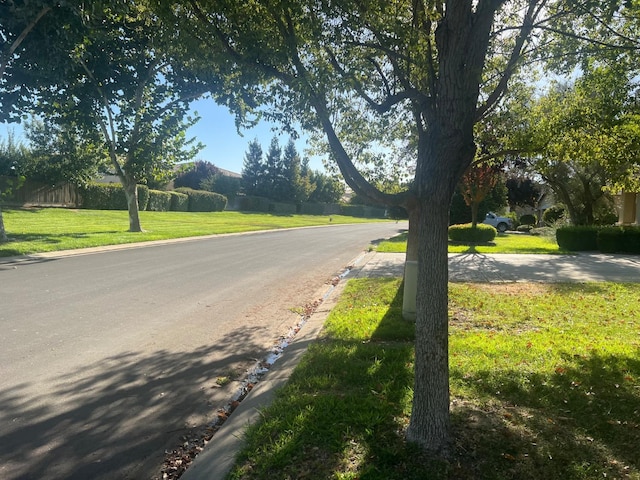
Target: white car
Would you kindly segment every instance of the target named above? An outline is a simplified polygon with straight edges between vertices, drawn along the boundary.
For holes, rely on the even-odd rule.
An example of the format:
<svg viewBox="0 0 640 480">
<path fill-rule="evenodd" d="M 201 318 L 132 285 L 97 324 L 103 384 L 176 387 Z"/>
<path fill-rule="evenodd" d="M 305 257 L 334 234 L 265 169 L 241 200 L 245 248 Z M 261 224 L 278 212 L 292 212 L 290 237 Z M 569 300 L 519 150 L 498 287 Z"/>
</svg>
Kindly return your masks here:
<svg viewBox="0 0 640 480">
<path fill-rule="evenodd" d="M 490 225 L 497 229 L 497 231 L 503 233 L 508 229 L 512 229 L 512 220 L 507 217 L 502 217 L 492 212 L 486 214 L 485 220 L 482 223 Z"/>
</svg>

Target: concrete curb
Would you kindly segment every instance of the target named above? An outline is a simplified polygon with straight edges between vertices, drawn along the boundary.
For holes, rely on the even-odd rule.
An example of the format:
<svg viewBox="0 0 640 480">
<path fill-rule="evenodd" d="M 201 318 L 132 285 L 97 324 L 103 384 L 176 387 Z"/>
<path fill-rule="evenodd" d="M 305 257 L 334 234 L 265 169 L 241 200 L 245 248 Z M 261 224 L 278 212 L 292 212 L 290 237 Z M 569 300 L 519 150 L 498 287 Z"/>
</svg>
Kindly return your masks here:
<svg viewBox="0 0 640 480">
<path fill-rule="evenodd" d="M 318 308 L 310 317 L 277 361 L 240 404 L 209 442 L 181 477 L 181 480 L 220 480 L 225 478 L 233 467 L 237 456 L 245 441 L 244 436 L 247 427 L 259 421 L 262 410 L 273 402 L 276 391 L 284 386 L 311 343 L 316 340 L 329 314 L 337 302 L 346 282 L 341 281 L 333 288 L 328 291 L 326 286 L 317 292 L 315 298 L 325 298 Z M 375 251 L 358 258 L 359 262 L 349 273 L 348 278 L 355 278 L 360 276 L 361 271 L 374 256 Z"/>
</svg>

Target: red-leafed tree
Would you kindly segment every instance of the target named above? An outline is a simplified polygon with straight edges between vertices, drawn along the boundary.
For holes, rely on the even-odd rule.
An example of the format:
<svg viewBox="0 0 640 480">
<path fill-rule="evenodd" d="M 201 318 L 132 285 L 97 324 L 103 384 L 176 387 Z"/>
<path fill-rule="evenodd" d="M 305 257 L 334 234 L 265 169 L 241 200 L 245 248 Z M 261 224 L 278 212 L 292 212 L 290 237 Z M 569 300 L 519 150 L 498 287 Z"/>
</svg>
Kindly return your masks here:
<svg viewBox="0 0 640 480">
<path fill-rule="evenodd" d="M 459 187 L 462 196 L 467 206 L 471 207 L 472 225 L 474 228 L 478 222 L 478 209 L 479 205 L 487 196 L 496 185 L 499 179 L 500 172 L 498 166 L 490 163 L 473 163 L 466 171 L 462 177 Z"/>
</svg>

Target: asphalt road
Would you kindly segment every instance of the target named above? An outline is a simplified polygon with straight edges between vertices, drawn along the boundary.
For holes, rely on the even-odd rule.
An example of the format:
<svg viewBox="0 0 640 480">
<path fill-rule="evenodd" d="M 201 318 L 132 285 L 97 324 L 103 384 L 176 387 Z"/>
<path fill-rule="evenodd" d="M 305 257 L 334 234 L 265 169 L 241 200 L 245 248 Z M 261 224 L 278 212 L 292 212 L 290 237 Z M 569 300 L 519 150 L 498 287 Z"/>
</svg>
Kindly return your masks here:
<svg viewBox="0 0 640 480">
<path fill-rule="evenodd" d="M 164 450 L 174 447 L 188 429 L 208 422 L 238 387 L 237 381 L 219 387 L 217 378 L 239 379 L 243 371 L 265 355 L 299 318 L 292 310 L 318 298 L 328 282 L 373 241 L 395 234 L 407 224 L 383 223 L 303 229 L 206 239 L 85 254 L 0 263 L 0 479 L 144 479 L 158 473 Z"/>
</svg>

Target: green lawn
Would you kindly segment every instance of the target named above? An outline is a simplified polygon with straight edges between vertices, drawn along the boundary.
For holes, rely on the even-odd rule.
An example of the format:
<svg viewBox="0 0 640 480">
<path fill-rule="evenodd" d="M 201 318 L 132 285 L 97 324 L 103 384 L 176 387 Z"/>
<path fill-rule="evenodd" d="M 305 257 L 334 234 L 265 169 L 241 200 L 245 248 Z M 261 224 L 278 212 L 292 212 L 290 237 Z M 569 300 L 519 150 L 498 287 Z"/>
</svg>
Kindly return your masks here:
<svg viewBox="0 0 640 480">
<path fill-rule="evenodd" d="M 401 319 L 400 279 L 360 279 L 349 281 L 338 305 L 327 320 L 322 338 L 312 346 L 273 405 L 264 410 L 262 422 L 248 430 L 248 443 L 230 477 L 234 479 L 365 479 L 369 480 L 446 479 L 640 479 L 640 287 L 626 284 L 450 284 L 450 351 L 452 414 L 455 437 L 453 458 L 446 462 L 429 459 L 402 440 L 411 410 L 413 367 L 413 327 Z"/>
<path fill-rule="evenodd" d="M 566 253 L 559 248 L 554 237 L 529 235 L 523 234 L 508 233 L 506 234 L 498 234 L 495 239 L 491 244 L 473 246 L 449 244 L 449 253 L 480 253 L 485 254 L 500 253 L 511 254 L 515 253 L 528 254 L 551 254 Z M 406 233 L 382 242 L 376 247 L 377 252 L 388 253 L 401 253 L 406 252 L 406 246 L 407 240 Z"/>
<path fill-rule="evenodd" d="M 177 212 L 140 212 L 141 223 L 145 233 L 136 233 L 128 232 L 128 215 L 126 211 L 119 211 L 46 208 L 47 209 L 3 209 L 4 224 L 11 242 L 0 244 L 0 257 L 109 245 L 227 233 L 334 224 L 371 222 L 376 220 L 334 215 L 330 216 L 298 215 L 278 215 L 255 213 L 225 212 L 203 213 Z"/>
</svg>

